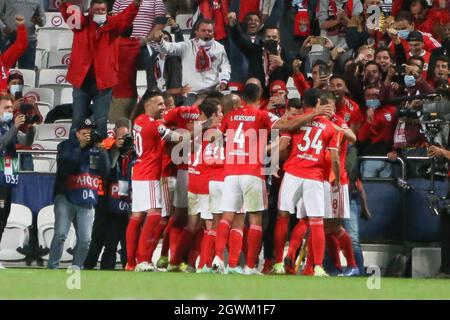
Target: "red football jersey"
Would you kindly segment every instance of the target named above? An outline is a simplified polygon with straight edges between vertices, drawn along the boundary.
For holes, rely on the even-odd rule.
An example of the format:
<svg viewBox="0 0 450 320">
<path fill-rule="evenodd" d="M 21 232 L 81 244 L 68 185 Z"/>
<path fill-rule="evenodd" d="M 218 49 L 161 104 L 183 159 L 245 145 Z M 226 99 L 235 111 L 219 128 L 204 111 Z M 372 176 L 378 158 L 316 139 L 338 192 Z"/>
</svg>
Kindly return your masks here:
<svg viewBox="0 0 450 320">
<path fill-rule="evenodd" d="M 344 185 L 348 184 L 348 175 L 345 166 L 347 152 L 348 142 L 345 138 L 343 133 L 339 131 L 338 136 L 339 145 L 340 167 L 340 185 Z M 349 129 L 347 125 L 340 116 L 333 115 L 330 120 L 336 125 L 344 130 Z M 328 173 L 326 173 L 326 177 L 329 177 L 330 182 L 334 181 L 334 174 L 331 168 L 331 157 L 327 155 L 327 169 Z"/>
<path fill-rule="evenodd" d="M 284 171 L 292 175 L 302 178 L 320 181 L 324 181 L 326 177 L 327 165 L 325 158 L 326 151 L 329 149 L 339 149 L 339 137 L 338 133 L 329 120 L 322 117 L 316 117 L 314 120 L 302 126 L 298 132 L 283 134 L 283 137 L 290 137 L 292 146 L 290 155 L 283 167 Z"/>
<path fill-rule="evenodd" d="M 169 131 L 161 120 L 156 120 L 145 114 L 142 114 L 136 118 L 133 126 L 134 146 L 136 151 L 137 157 L 132 174 L 132 180 L 148 181 L 149 180 L 160 180 L 161 176 L 163 147 L 162 140 L 164 136 L 168 134 Z"/>
<path fill-rule="evenodd" d="M 349 98 L 348 97 L 344 97 L 344 101 L 342 105 L 336 105 L 336 116 L 342 118 L 347 125 L 350 126 L 350 124 L 357 124 L 362 123 L 364 119 L 359 107 L 357 103 Z"/>
<path fill-rule="evenodd" d="M 171 155 L 172 145 L 167 143 L 163 139 L 162 143 L 163 147 L 162 156 L 162 172 L 161 176 L 164 177 L 176 177 L 177 170 L 175 165 L 172 161 L 171 159 Z"/>
<path fill-rule="evenodd" d="M 233 110 L 226 115 L 222 121 L 220 131 L 226 136 L 224 173 L 225 177 L 231 175 L 249 175 L 261 177 L 263 174 L 263 166 L 264 154 L 267 142 L 267 138 L 270 137 L 270 130 L 274 123 L 280 118 L 270 113 L 250 106 L 246 106 L 237 110 Z"/>
<path fill-rule="evenodd" d="M 164 114 L 163 117 L 164 123 L 170 127 L 174 127 L 180 129 L 193 130 L 194 125 L 194 121 L 198 119 L 201 113 L 198 106 L 192 105 L 194 106 L 182 106 L 174 108 Z M 182 163 L 177 165 L 177 169 L 182 170 L 188 170 L 188 166 L 186 163 Z"/>
<path fill-rule="evenodd" d="M 206 141 L 203 141 L 201 145 L 196 143 L 194 146 L 194 151 L 190 155 L 189 168 L 188 191 L 195 194 L 209 194 L 209 181 L 213 180 L 216 181 L 223 181 L 223 163 L 224 159 L 222 143 L 218 143 Z"/>
</svg>

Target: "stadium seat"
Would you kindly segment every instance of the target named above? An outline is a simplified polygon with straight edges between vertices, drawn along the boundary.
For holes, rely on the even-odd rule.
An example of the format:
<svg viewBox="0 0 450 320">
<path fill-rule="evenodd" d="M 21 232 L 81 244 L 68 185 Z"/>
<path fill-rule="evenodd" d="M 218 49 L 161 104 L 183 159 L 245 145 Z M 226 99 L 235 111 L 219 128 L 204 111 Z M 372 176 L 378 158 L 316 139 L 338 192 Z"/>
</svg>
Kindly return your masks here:
<svg viewBox="0 0 450 320">
<path fill-rule="evenodd" d="M 48 55 L 48 61 L 47 68 L 52 69 L 61 69 L 68 68 L 70 61 L 71 50 L 60 50 L 56 51 L 50 51 Z"/>
<path fill-rule="evenodd" d="M 145 87 L 138 87 L 137 89 L 138 97 L 138 101 L 140 100 L 146 91 L 147 88 Z"/>
<path fill-rule="evenodd" d="M 69 87 L 62 89 L 61 94 L 60 104 L 72 104 L 73 102 L 73 98 L 72 94 L 73 92 L 73 88 Z"/>
<path fill-rule="evenodd" d="M 64 21 L 60 12 L 46 12 L 45 14 L 46 18 L 46 22 L 44 26 L 41 27 L 37 26 L 36 27 L 37 30 L 50 29 L 70 29 Z"/>
<path fill-rule="evenodd" d="M 52 89 L 48 88 L 39 88 L 31 87 L 29 88 L 24 88 L 23 93 L 25 100 L 33 100 L 33 102 L 41 102 L 48 103 L 52 109 L 53 105 L 54 107 L 54 93 Z"/>
<path fill-rule="evenodd" d="M 18 73 L 22 75 L 24 79 L 24 87 L 35 87 L 36 81 L 36 73 L 34 70 L 22 69 L 11 69 L 10 71 L 11 75 L 13 73 Z"/>
<path fill-rule="evenodd" d="M 58 51 L 65 50 L 70 50 L 72 49 L 73 39 L 73 35 L 71 36 L 59 37 L 58 40 L 57 45 L 57 49 Z"/>
<path fill-rule="evenodd" d="M 39 87 L 49 88 L 53 89 L 55 94 L 54 105 L 60 105 L 61 90 L 65 87 L 71 86 L 66 79 L 67 69 L 44 69 L 40 70 L 39 77 Z"/>
<path fill-rule="evenodd" d="M 192 28 L 193 22 L 193 18 L 192 14 L 178 14 L 176 17 L 176 23 L 180 26 L 181 30 L 191 30 Z"/>
<path fill-rule="evenodd" d="M 137 88 L 144 88 L 146 89 L 147 87 L 146 72 L 143 70 L 139 70 L 137 71 L 136 84 Z"/>
<path fill-rule="evenodd" d="M 5 261 L 17 261 L 24 260 L 25 256 L 17 251 L 17 248 L 24 248 L 29 242 L 30 236 L 28 227 L 32 225 L 32 213 L 30 209 L 23 205 L 12 203 L 11 209 L 7 224 L 3 234 L 2 240 L 0 244 L 0 260 Z"/>
<path fill-rule="evenodd" d="M 38 109 L 44 120 L 52 108 L 50 104 L 45 102 L 36 102 Z"/>
<path fill-rule="evenodd" d="M 46 28 L 44 29 L 40 29 L 37 33 L 38 38 L 38 42 L 39 42 L 39 38 L 45 35 L 50 39 L 50 50 L 48 51 L 57 51 L 58 41 L 58 39 L 62 37 L 67 38 L 73 37 L 73 32 L 68 29 Z"/>
<path fill-rule="evenodd" d="M 54 229 L 55 218 L 54 209 L 54 205 L 50 205 L 41 209 L 38 214 L 37 219 L 38 242 L 41 249 L 45 250 L 50 248 L 51 242 L 53 237 Z M 65 242 L 64 247 L 63 253 L 61 258 L 61 262 L 71 262 L 74 258 L 68 252 L 69 248 L 71 251 L 76 245 L 76 233 L 73 224 L 70 229 Z M 48 260 L 48 253 L 42 257 L 44 260 Z"/>
<path fill-rule="evenodd" d="M 35 141 L 58 140 L 59 142 L 68 138 L 71 125 L 71 123 L 51 123 L 47 124 L 42 124 L 37 126 L 36 130 Z"/>
<path fill-rule="evenodd" d="M 51 150 L 56 151 L 57 149 L 58 144 L 62 142 L 62 140 L 46 140 L 38 141 L 40 140 L 35 140 L 31 147 L 32 150 Z M 33 157 L 48 157 L 48 154 L 33 154 Z"/>
<path fill-rule="evenodd" d="M 56 159 L 52 158 L 47 158 L 41 157 L 43 158 L 37 157 L 33 157 L 33 162 L 34 170 L 35 172 L 50 173 L 56 173 L 57 166 L 56 163 Z"/>
<path fill-rule="evenodd" d="M 50 33 L 49 35 L 49 33 L 41 32 L 42 33 L 37 33 L 37 46 L 36 51 L 35 66 L 39 69 L 43 69 L 47 68 L 48 57 L 48 53 L 51 49 Z"/>
</svg>

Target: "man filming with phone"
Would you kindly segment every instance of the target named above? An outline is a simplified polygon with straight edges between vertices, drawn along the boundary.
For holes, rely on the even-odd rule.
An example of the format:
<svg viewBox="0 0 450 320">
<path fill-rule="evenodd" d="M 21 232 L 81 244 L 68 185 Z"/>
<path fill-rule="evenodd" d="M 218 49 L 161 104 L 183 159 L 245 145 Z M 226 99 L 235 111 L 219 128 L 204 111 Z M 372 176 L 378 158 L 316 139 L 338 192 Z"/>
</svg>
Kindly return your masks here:
<svg viewBox="0 0 450 320">
<path fill-rule="evenodd" d="M 0 242 L 4 230 L 6 226 L 11 206 L 11 202 L 12 188 L 18 184 L 19 180 L 19 158 L 16 151 L 16 143 L 27 145 L 31 145 L 34 139 L 35 131 L 33 126 L 26 134 L 18 130 L 26 123 L 26 117 L 22 114 L 17 114 L 14 118 L 13 111 L 13 103 L 10 95 L 4 93 L 0 93 Z M 0 269 L 3 268 L 0 262 Z"/>
</svg>

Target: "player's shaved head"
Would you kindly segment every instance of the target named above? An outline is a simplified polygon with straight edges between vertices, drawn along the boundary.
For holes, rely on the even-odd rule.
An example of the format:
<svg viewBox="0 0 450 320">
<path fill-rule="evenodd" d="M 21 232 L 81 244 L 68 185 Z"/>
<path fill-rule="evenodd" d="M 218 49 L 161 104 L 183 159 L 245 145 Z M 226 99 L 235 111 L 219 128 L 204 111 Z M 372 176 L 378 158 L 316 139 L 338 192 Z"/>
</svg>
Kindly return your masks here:
<svg viewBox="0 0 450 320">
<path fill-rule="evenodd" d="M 259 79 L 252 77 L 253 78 L 249 78 L 245 83 L 246 86 L 250 84 L 255 85 L 258 87 L 258 98 L 262 98 L 261 97 L 263 93 L 263 90 L 261 82 Z"/>
<path fill-rule="evenodd" d="M 235 94 L 227 94 L 222 98 L 221 103 L 223 109 L 223 113 L 224 115 L 233 110 L 237 109 L 241 107 L 241 100 L 239 96 Z"/>
</svg>

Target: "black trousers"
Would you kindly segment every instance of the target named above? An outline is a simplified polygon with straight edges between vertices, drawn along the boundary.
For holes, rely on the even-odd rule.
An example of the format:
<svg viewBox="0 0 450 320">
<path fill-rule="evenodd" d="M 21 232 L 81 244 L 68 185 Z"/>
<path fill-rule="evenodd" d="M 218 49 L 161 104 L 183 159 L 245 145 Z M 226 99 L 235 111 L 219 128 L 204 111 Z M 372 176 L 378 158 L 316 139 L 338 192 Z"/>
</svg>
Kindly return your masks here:
<svg viewBox="0 0 450 320">
<path fill-rule="evenodd" d="M 128 216 L 111 213 L 107 210 L 103 200 L 96 209 L 91 241 L 88 254 L 84 264 L 85 269 L 92 269 L 96 267 L 99 256 L 103 247 L 105 248 L 101 258 L 100 269 L 105 270 L 114 270 L 116 263 L 116 255 L 118 244 L 121 243 L 121 249 L 120 254 L 122 266 L 124 267 L 126 263 L 126 245 L 125 240 L 126 230 L 128 223 Z"/>
<path fill-rule="evenodd" d="M 2 238 L 2 237 L 5 227 L 6 227 L 8 218 L 10 214 L 11 204 L 11 187 L 7 186 L 0 186 L 0 243 Z"/>
</svg>

